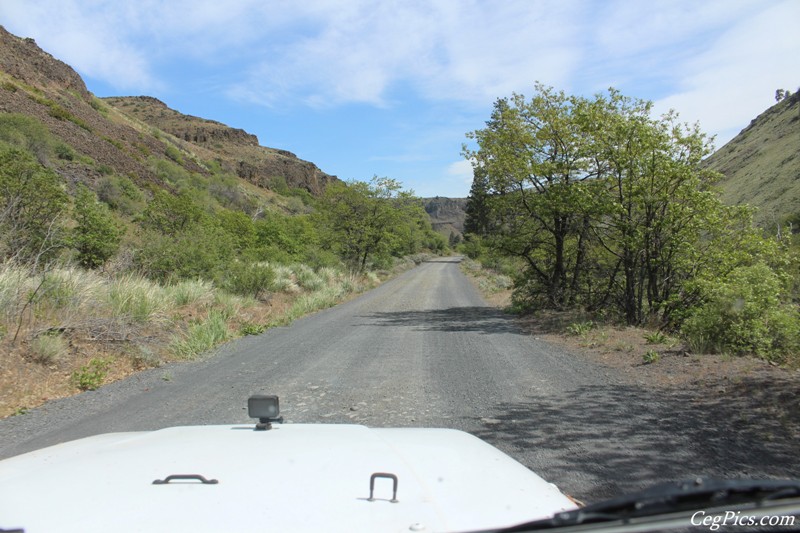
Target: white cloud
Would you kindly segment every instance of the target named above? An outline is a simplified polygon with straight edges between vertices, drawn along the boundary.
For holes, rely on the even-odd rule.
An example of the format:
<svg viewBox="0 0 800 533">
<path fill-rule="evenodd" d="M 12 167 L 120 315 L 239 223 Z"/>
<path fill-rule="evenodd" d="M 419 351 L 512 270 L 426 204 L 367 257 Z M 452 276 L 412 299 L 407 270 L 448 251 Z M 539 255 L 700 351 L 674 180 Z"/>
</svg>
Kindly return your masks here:
<svg viewBox="0 0 800 533">
<path fill-rule="evenodd" d="M 467 159 L 451 163 L 447 168 L 446 173 L 448 176 L 456 178 L 459 182 L 471 185 L 473 180 L 473 168 L 471 162 Z"/>
<path fill-rule="evenodd" d="M 684 64 L 684 70 L 677 92 L 656 102 L 656 109 L 663 112 L 670 108 L 678 110 L 685 121 L 699 121 L 704 131 L 719 132 L 717 147 L 730 139 L 742 127 L 758 114 L 774 103 L 774 91 L 779 88 L 794 90 L 799 82 L 797 75 L 800 70 L 800 34 L 797 30 L 797 22 L 800 18 L 800 3 L 790 0 L 781 3 L 767 4 L 762 11 L 733 25 L 718 38 L 711 48 Z"/>
<path fill-rule="evenodd" d="M 119 13 L 108 9 L 99 2 L 93 2 L 91 11 L 82 9 L 72 2 L 31 2 L 8 0 L 0 4 L 0 17 L 7 22 L 6 29 L 24 37 L 33 37 L 41 47 L 86 75 L 100 79 L 118 87 L 154 87 L 157 83 L 145 53 L 127 39 L 124 19 L 120 20 Z"/>
<path fill-rule="evenodd" d="M 800 67 L 800 33 L 795 29 L 800 16 L 800 1 L 766 2 L 756 0 L 654 1 L 505 0 L 499 3 L 480 0 L 407 0 L 394 2 L 311 0 L 234 0 L 141 0 L 135 3 L 106 0 L 2 0 L 0 17 L 11 32 L 35 38 L 41 46 L 83 73 L 126 91 L 150 91 L 186 81 L 172 76 L 212 65 L 225 72 L 193 74 L 215 83 L 229 98 L 279 108 L 301 105 L 322 108 L 352 103 L 391 107 L 404 91 L 411 89 L 418 99 L 441 102 L 458 102 L 485 110 L 496 97 L 529 92 L 536 80 L 572 92 L 590 93 L 614 85 L 630 96 L 657 99 L 658 108 L 676 107 L 687 120 L 700 120 L 705 130 L 722 131 L 742 125 L 769 105 L 776 87 L 795 88 Z"/>
<path fill-rule="evenodd" d="M 500 95 L 531 87 L 537 78 L 552 83 L 564 82 L 577 61 L 577 54 L 572 42 L 574 26 L 568 20 L 574 13 L 569 2 L 509 2 L 495 3 L 449 0 L 434 2 L 347 2 L 342 9 L 320 9 L 306 13 L 307 31 L 302 38 L 278 48 L 251 71 L 248 78 L 233 88 L 234 94 L 248 94 L 257 101 L 273 100 L 277 103 L 298 98 L 313 105 L 324 106 L 353 102 L 383 105 L 391 103 L 393 89 L 399 87 L 412 88 L 425 98 L 486 103 Z M 272 80 L 281 80 L 277 88 Z"/>
</svg>

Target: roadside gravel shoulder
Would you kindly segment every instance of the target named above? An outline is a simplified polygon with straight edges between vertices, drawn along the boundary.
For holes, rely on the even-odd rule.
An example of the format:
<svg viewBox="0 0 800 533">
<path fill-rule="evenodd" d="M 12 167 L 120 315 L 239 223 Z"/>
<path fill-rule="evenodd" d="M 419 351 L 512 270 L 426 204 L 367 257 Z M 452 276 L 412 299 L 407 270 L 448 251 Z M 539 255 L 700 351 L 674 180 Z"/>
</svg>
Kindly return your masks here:
<svg viewBox="0 0 800 533">
<path fill-rule="evenodd" d="M 581 317 L 552 314 L 516 318 L 519 328 L 572 361 L 563 366 L 589 366 L 597 375 L 594 380 L 555 397 L 531 396 L 524 401 L 501 406 L 494 425 L 477 435 L 497 445 L 524 450 L 539 450 L 528 465 L 571 495 L 589 502 L 643 488 L 655 482 L 702 476 L 725 478 L 800 478 L 797 444 L 800 440 L 800 371 L 777 367 L 756 358 L 690 354 L 679 342 L 669 338 L 662 344 L 648 344 L 640 328 L 593 327 L 576 335 L 565 334 L 565 328 Z M 510 290 L 489 290 L 473 276 L 468 276 L 490 304 L 501 309 L 509 304 Z M 649 350 L 659 354 L 654 363 L 645 363 L 643 357 Z"/>
</svg>

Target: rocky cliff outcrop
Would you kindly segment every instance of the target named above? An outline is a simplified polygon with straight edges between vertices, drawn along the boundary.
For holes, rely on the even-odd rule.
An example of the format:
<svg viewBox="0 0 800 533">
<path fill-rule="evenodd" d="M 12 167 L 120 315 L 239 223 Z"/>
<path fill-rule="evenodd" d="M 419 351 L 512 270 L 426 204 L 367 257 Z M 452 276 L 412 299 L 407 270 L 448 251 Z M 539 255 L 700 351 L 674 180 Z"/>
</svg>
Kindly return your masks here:
<svg viewBox="0 0 800 533">
<path fill-rule="evenodd" d="M 325 173 L 312 163 L 301 159 L 291 152 L 260 146 L 258 137 L 241 129 L 234 128 L 218 122 L 178 112 L 155 98 L 144 96 L 104 98 L 104 100 L 123 112 L 174 136 L 178 139 L 206 150 L 222 167 L 234 172 L 240 177 L 260 187 L 269 188 L 274 184 L 277 177 L 283 178 L 289 187 L 306 189 L 313 195 L 320 195 L 327 184 L 337 180 L 335 176 Z"/>
<path fill-rule="evenodd" d="M 433 229 L 447 236 L 452 232 L 456 235 L 463 234 L 466 215 L 465 211 L 467 198 L 451 198 L 437 197 L 423 199 L 424 208 L 430 217 Z"/>
<path fill-rule="evenodd" d="M 80 76 L 69 66 L 41 49 L 32 38 L 20 38 L 6 31 L 4 27 L 0 26 L 0 70 L 31 86 L 38 87 L 42 86 L 73 91 L 85 99 L 89 98 L 90 94 Z"/>
</svg>

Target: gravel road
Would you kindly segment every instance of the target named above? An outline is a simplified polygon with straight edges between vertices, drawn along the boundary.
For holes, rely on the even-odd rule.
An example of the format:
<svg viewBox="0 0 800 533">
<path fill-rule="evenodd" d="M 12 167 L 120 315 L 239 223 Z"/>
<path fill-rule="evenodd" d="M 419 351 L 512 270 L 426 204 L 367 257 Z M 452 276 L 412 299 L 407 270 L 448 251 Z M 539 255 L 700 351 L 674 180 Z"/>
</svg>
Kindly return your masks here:
<svg viewBox="0 0 800 533">
<path fill-rule="evenodd" d="M 159 367 L 91 392 L 53 402 L 22 415 L 0 421 L 0 458 L 97 433 L 156 429 L 174 425 L 247 423 L 246 398 L 253 393 L 278 393 L 286 422 L 356 423 L 376 427 L 447 427 L 465 430 L 487 440 L 578 499 L 593 501 L 644 487 L 658 481 L 696 476 L 800 477 L 794 446 L 751 429 L 732 405 L 708 411 L 693 392 L 671 393 L 629 384 L 608 367 L 600 366 L 521 332 L 513 318 L 486 304 L 458 268 L 458 259 L 446 258 L 428 262 L 349 302 L 260 335 L 232 342 L 204 361 Z"/>
</svg>

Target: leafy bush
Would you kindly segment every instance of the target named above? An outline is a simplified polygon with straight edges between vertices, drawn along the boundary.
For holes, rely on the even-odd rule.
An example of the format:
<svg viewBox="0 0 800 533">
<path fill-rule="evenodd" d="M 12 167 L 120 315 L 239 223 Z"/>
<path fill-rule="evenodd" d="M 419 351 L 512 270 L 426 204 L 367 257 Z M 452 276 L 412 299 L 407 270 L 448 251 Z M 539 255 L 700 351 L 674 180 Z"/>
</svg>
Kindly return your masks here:
<svg viewBox="0 0 800 533">
<path fill-rule="evenodd" d="M 591 321 L 584 322 L 577 322 L 569 325 L 566 329 L 568 334 L 575 336 L 583 336 L 587 334 L 590 330 L 594 328 L 595 324 Z"/>
<path fill-rule="evenodd" d="M 288 196 L 290 192 L 287 182 L 285 177 L 281 175 L 276 175 L 269 178 L 268 183 L 268 188 L 273 191 L 283 196 Z"/>
<path fill-rule="evenodd" d="M 771 360 L 782 361 L 797 355 L 800 342 L 800 316 L 796 305 L 781 301 L 782 287 L 781 278 L 765 263 L 758 263 L 754 265 L 736 268 L 723 280 L 706 287 L 706 299 L 683 324 L 682 331 L 694 351 L 715 353 L 754 354 Z"/>
<path fill-rule="evenodd" d="M 111 359 L 92 358 L 88 364 L 73 372 L 71 379 L 73 384 L 82 391 L 95 390 L 102 385 L 107 375 L 108 370 L 112 362 Z"/>
<path fill-rule="evenodd" d="M 54 151 L 56 155 L 59 159 L 70 161 L 74 160 L 76 156 L 74 149 L 70 146 L 64 143 L 59 143 L 55 145 Z"/>
<path fill-rule="evenodd" d="M 62 245 L 60 220 L 68 202 L 59 176 L 53 171 L 42 166 L 30 154 L 18 149 L 0 150 L 0 260 L 14 258 L 20 262 L 40 263 L 53 258 Z"/>
<path fill-rule="evenodd" d="M 129 216 L 139 213 L 143 210 L 145 203 L 145 199 L 143 194 L 138 188 L 129 178 L 111 175 L 105 177 L 99 182 L 97 190 L 97 195 L 100 200 L 105 203 L 111 208 Z"/>
<path fill-rule="evenodd" d="M 248 263 L 241 261 L 233 261 L 222 272 L 220 276 L 220 283 L 221 287 L 235 294 L 257 298 L 264 292 L 269 290 L 275 277 L 275 273 L 269 265 L 254 263 Z"/>
<path fill-rule="evenodd" d="M 77 190 L 74 209 L 74 217 L 77 224 L 72 231 L 71 245 L 77 252 L 77 260 L 80 265 L 89 269 L 99 268 L 118 251 L 124 230 L 114 219 L 105 205 L 97 202 L 95 194 L 82 185 Z"/>
<path fill-rule="evenodd" d="M 227 237 L 232 243 L 237 253 L 241 253 L 255 247 L 258 237 L 255 225 L 251 218 L 241 211 L 234 211 L 226 209 L 222 209 L 215 214 L 216 223 L 227 233 Z"/>
<path fill-rule="evenodd" d="M 644 364 L 650 364 L 658 362 L 660 359 L 660 354 L 653 350 L 648 350 L 642 357 Z"/>
<path fill-rule="evenodd" d="M 668 337 L 660 331 L 656 331 L 644 334 L 643 337 L 647 344 L 663 344 L 668 341 Z"/>
<path fill-rule="evenodd" d="M 0 118 L 0 140 L 9 145 L 26 151 L 35 157 L 40 162 L 45 162 L 53 154 L 53 148 L 56 143 L 55 139 L 46 127 L 36 119 L 27 115 L 12 113 L 1 113 Z"/>
<path fill-rule="evenodd" d="M 172 145 L 167 145 L 165 151 L 165 155 L 172 160 L 178 163 L 182 163 L 183 160 L 182 155 L 179 149 Z"/>
<path fill-rule="evenodd" d="M 142 239 L 143 245 L 135 252 L 134 263 L 141 273 L 152 279 L 162 281 L 170 281 L 202 278 L 209 280 L 215 279 L 215 273 L 228 268 L 234 257 L 233 243 L 227 238 L 227 234 L 214 225 L 200 224 L 188 230 L 181 231 L 173 235 L 164 235 L 153 231 L 145 232 Z"/>
<path fill-rule="evenodd" d="M 458 245 L 458 251 L 473 260 L 479 259 L 485 252 L 484 245 L 480 237 L 476 235 L 468 234 L 463 242 Z"/>
<path fill-rule="evenodd" d="M 266 325 L 249 322 L 244 322 L 246 323 L 242 323 L 239 329 L 239 333 L 244 336 L 253 335 L 259 335 L 268 329 Z"/>
<path fill-rule="evenodd" d="M 175 235 L 183 231 L 191 229 L 203 219 L 205 215 L 199 205 L 194 202 L 190 193 L 184 192 L 178 195 L 173 195 L 158 189 L 144 211 L 142 225 L 147 228 L 156 230 L 166 235 Z"/>
</svg>

